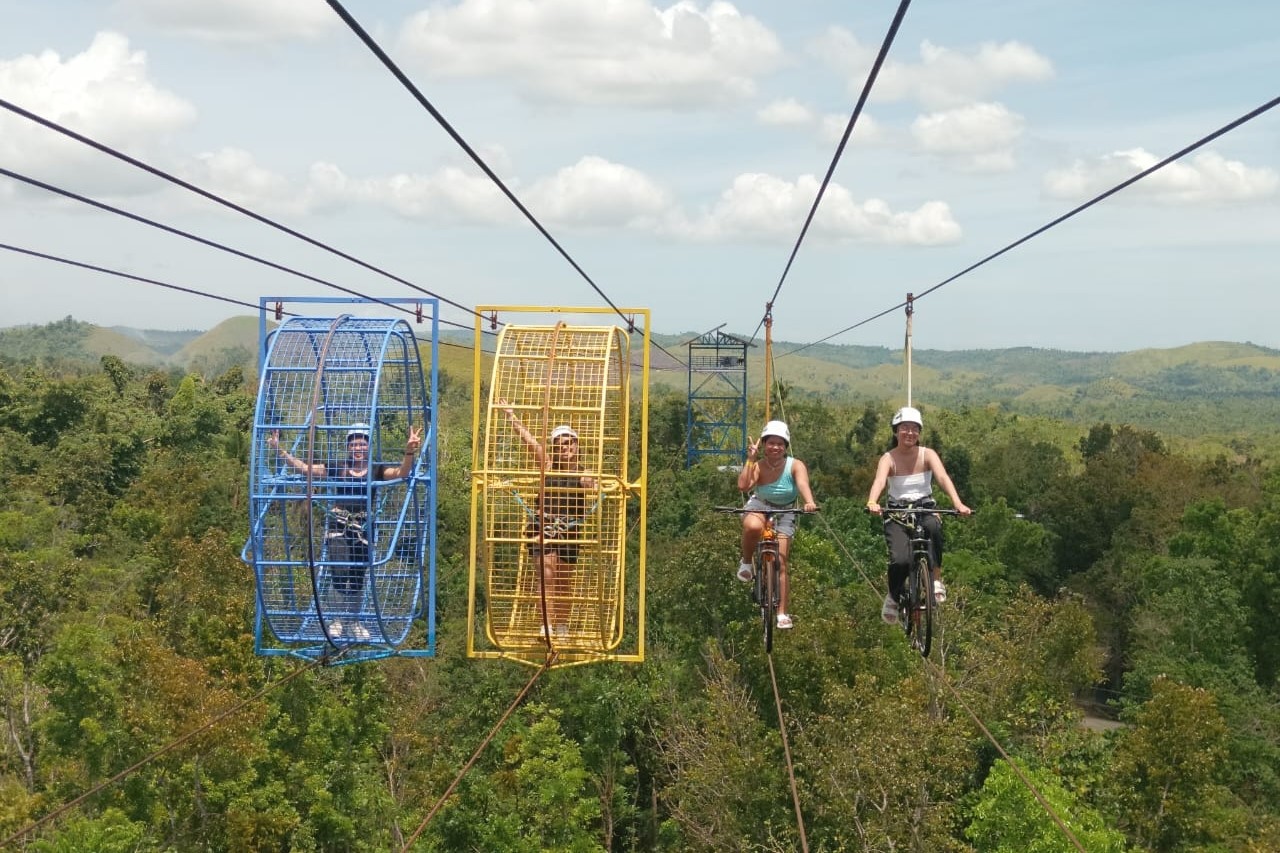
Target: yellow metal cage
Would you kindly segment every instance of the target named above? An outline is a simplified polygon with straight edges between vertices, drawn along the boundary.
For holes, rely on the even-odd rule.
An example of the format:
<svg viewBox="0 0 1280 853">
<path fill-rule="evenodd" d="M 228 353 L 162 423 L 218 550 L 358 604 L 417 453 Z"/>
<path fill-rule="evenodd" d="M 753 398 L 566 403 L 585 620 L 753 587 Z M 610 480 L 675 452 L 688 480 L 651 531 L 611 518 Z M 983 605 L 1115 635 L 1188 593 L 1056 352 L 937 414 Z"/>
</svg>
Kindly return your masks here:
<svg viewBox="0 0 1280 853">
<path fill-rule="evenodd" d="M 477 307 L 468 632 L 468 656 L 480 658 L 508 658 L 534 665 L 561 666 L 599 661 L 641 661 L 644 643 L 644 536 L 648 358 L 648 311 L 623 308 L 623 314 L 643 315 L 643 340 L 640 355 L 640 437 L 634 442 L 629 434 L 633 362 L 631 332 L 616 326 L 570 325 L 561 320 L 540 325 L 506 324 L 498 335 L 486 397 L 482 382 L 482 316 L 530 311 L 553 316 L 598 314 L 601 308 Z M 567 427 L 576 435 L 577 456 L 571 472 L 540 464 L 538 453 L 551 457 L 554 438 Z M 553 493 L 575 508 L 570 518 L 551 521 L 539 507 L 553 504 Z M 628 508 L 633 498 L 637 546 L 629 549 Z M 543 561 L 549 551 L 556 556 L 548 570 Z M 630 454 L 638 446 L 638 463 Z"/>
</svg>

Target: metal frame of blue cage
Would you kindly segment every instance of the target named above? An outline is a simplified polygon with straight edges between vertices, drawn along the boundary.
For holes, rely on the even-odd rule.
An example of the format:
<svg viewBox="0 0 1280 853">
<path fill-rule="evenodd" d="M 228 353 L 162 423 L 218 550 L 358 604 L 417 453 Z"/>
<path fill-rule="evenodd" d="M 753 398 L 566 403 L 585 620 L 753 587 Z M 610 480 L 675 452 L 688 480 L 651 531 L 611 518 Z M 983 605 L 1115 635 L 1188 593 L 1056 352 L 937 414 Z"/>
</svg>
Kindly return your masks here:
<svg viewBox="0 0 1280 853">
<path fill-rule="evenodd" d="M 259 299 L 259 336 L 258 373 L 261 378 L 269 348 L 269 339 L 275 330 L 268 330 L 269 314 L 280 320 L 284 306 L 290 304 L 360 305 L 392 304 L 413 305 L 419 308 L 413 319 L 420 323 L 430 320 L 430 365 L 425 412 L 426 428 L 418 464 L 427 461 L 427 537 L 416 546 L 420 557 L 425 556 L 427 567 L 427 592 L 422 603 L 425 613 L 419 611 L 428 626 L 425 647 L 412 649 L 365 647 L 351 647 L 343 657 L 343 663 L 390 657 L 434 657 L 436 640 L 437 461 L 437 420 L 435 412 L 438 395 L 439 333 L 438 300 L 434 298 L 406 298 L 396 297 L 381 299 L 286 296 L 266 296 Z M 255 654 L 261 656 L 292 656 L 310 660 L 331 651 L 328 643 L 299 646 L 263 646 L 264 630 L 269 630 L 263 623 L 264 607 L 255 572 Z M 252 528 L 246 550 L 256 540 Z M 417 335 L 413 335 L 414 346 L 419 352 Z M 402 506 L 399 523 L 407 510 Z M 256 465 L 259 460 L 251 459 L 251 465 Z M 422 309 L 429 306 L 429 313 Z"/>
</svg>

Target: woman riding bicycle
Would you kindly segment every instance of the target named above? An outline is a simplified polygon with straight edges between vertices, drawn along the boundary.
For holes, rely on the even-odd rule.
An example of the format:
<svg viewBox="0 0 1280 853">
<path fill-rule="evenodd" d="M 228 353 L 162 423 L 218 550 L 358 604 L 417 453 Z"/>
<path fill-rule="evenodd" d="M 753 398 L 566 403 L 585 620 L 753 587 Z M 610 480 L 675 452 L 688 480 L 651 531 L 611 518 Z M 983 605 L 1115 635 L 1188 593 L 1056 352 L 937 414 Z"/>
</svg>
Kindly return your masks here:
<svg viewBox="0 0 1280 853">
<path fill-rule="evenodd" d="M 968 515 L 972 512 L 960 499 L 938 453 L 919 444 L 923 420 L 919 410 L 908 406 L 897 410 L 891 421 L 894 439 L 891 449 L 880 458 L 867 501 L 867 510 L 881 516 L 884 511 L 877 501 L 887 485 L 889 494 L 888 510 L 908 506 L 933 506 L 932 486 L 935 479 L 960 515 Z M 890 559 L 888 572 L 889 590 L 883 603 L 881 615 L 885 623 L 894 624 L 898 619 L 898 602 L 912 562 L 912 546 L 909 532 L 902 524 L 890 518 L 884 518 L 884 532 Z M 943 547 L 942 525 L 937 515 L 918 516 L 918 522 L 928 535 L 935 601 L 940 603 L 946 601 L 946 588 L 941 578 Z"/>
<path fill-rule="evenodd" d="M 744 492 L 752 492 L 744 509 L 773 510 L 793 508 L 798 498 L 803 498 L 803 509 L 808 512 L 817 509 L 809 485 L 807 468 L 803 462 L 789 455 L 789 430 L 786 423 L 776 420 L 766 423 L 758 442 L 749 442 L 747 462 L 738 476 L 738 488 Z M 777 532 L 781 559 L 779 567 L 779 608 L 775 622 L 779 629 L 790 629 L 794 624 L 789 612 L 788 558 L 790 542 L 796 528 L 795 512 L 774 515 L 774 527 Z M 743 532 L 741 542 L 741 563 L 736 575 L 740 581 L 749 582 L 753 579 L 752 557 L 765 526 L 765 516 L 753 513 L 743 516 Z M 757 453 L 763 446 L 763 458 L 756 462 Z"/>
</svg>

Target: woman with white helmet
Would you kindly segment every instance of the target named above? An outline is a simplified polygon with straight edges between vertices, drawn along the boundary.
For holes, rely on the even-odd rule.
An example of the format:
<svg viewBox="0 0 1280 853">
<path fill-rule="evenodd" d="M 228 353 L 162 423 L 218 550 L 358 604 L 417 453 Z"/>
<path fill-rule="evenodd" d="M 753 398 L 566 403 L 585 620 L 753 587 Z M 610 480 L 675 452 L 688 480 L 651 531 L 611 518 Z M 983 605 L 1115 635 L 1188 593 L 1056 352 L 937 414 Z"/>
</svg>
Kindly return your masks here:
<svg viewBox="0 0 1280 853">
<path fill-rule="evenodd" d="M 344 600 L 342 608 L 349 611 L 359 611 L 367 568 L 370 561 L 368 531 L 369 481 L 374 480 L 390 480 L 409 476 L 413 469 L 415 456 L 422 443 L 422 429 L 410 425 L 403 461 L 399 466 L 383 464 L 370 465 L 370 425 L 356 422 L 345 433 L 346 459 L 320 463 L 310 463 L 289 453 L 279 445 L 279 431 L 274 431 L 266 437 L 266 444 L 276 448 L 281 459 L 297 471 L 318 478 L 339 481 L 332 491 L 336 499 L 326 517 L 326 538 L 328 545 L 328 561 L 341 565 L 333 570 L 333 586 Z M 347 626 L 340 619 L 329 622 L 331 636 L 340 637 L 346 633 L 358 640 L 369 640 L 370 632 L 353 616 Z"/>
<path fill-rule="evenodd" d="M 786 422 L 774 420 L 764 425 L 758 442 L 749 442 L 747 462 L 738 476 L 738 488 L 744 492 L 752 492 L 744 509 L 769 510 L 793 508 L 799 499 L 803 499 L 803 510 L 812 512 L 817 508 L 810 488 L 807 466 L 789 454 L 790 434 Z M 794 625 L 789 610 L 789 589 L 788 560 L 790 541 L 796 530 L 796 513 L 785 513 L 774 517 L 774 526 L 779 536 L 780 565 L 779 570 L 779 608 L 776 619 L 777 628 L 788 629 Z M 741 560 L 737 575 L 739 581 L 750 582 L 753 578 L 752 558 L 765 525 L 765 516 L 757 514 L 744 514 L 741 544 Z M 757 462 L 758 452 L 764 457 Z"/>
<path fill-rule="evenodd" d="M 898 410 L 891 419 L 894 440 L 893 447 L 880 458 L 867 501 L 867 510 L 880 516 L 883 511 L 878 501 L 887 485 L 890 509 L 896 506 L 933 506 L 932 487 L 935 480 L 961 515 L 968 515 L 972 512 L 960 499 L 954 485 L 937 453 L 919 443 L 923 420 L 918 409 L 908 406 Z M 890 519 L 884 519 L 884 533 L 889 552 L 889 591 L 882 605 L 882 619 L 891 625 L 898 621 L 898 603 L 912 561 L 912 549 L 908 532 L 902 525 Z M 937 515 L 929 514 L 918 519 L 929 535 L 934 597 L 940 603 L 946 601 L 946 588 L 941 578 L 943 543 L 941 523 Z"/>
</svg>

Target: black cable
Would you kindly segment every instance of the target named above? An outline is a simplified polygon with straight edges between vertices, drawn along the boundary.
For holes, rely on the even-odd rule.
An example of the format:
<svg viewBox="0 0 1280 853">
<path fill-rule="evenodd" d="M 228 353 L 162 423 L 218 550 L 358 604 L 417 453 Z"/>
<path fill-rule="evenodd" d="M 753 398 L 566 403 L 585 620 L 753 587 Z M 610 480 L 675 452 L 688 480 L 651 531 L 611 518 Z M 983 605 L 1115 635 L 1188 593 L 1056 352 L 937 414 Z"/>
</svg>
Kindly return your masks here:
<svg viewBox="0 0 1280 853">
<path fill-rule="evenodd" d="M 191 288 L 171 284 L 120 271 L 114 270 L 37 251 L 7 244 L 0 243 L 0 249 L 16 252 L 39 258 L 152 285 L 249 308 L 259 312 L 261 306 L 250 303 Z M 298 316 L 290 312 L 281 312 L 290 316 Z"/>
<path fill-rule="evenodd" d="M 631 319 L 625 316 L 620 308 L 615 304 L 508 187 L 450 123 L 422 93 L 359 23 L 347 11 L 338 0 L 327 0 L 332 9 L 407 90 L 538 231 L 609 306 L 632 328 Z M 655 344 L 659 349 L 684 366 L 682 361 L 659 344 Z"/>
<path fill-rule="evenodd" d="M 260 311 L 262 306 L 208 292 L 168 283 L 121 271 L 115 270 L 38 251 L 8 244 L 0 243 L 0 249 L 14 252 L 92 271 L 106 274 L 197 296 L 220 301 Z M 472 346 L 439 339 L 439 345 L 474 350 Z M 418 342 L 429 343 L 431 339 L 414 336 Z M 293 317 L 300 315 L 287 311 L 282 311 L 281 315 Z"/>
<path fill-rule="evenodd" d="M 915 301 L 937 290 L 1094 205 L 1218 138 L 1226 133 L 1280 105 L 1280 95 L 1225 125 L 1151 166 L 1045 224 L 1001 249 L 992 253 L 913 297 Z M 860 322 L 781 355 L 791 355 L 831 339 L 906 306 L 905 301 Z"/>
<path fill-rule="evenodd" d="M 420 293 L 430 296 L 473 315 L 474 310 L 414 284 L 400 277 L 228 200 L 72 130 L 20 107 L 0 96 L 0 106 L 21 116 L 120 160 L 260 222 L 406 286 Z"/>
<path fill-rule="evenodd" d="M 148 218 L 55 186 L 0 166 L 0 174 L 10 178 L 150 226 L 263 265 L 351 295 L 364 300 L 369 300 L 408 314 L 415 315 L 414 311 L 406 307 L 389 302 L 270 261 Z M 471 327 L 450 321 L 438 321 L 466 329 Z"/>
<path fill-rule="evenodd" d="M 855 125 L 867 100 L 910 4 L 910 0 L 901 0 L 900 4 L 869 73 L 850 118 L 832 159 L 774 292 L 767 304 L 771 310 L 814 218 L 820 203 L 846 147 Z M 767 318 L 763 317 L 750 338 L 753 342 Z"/>
</svg>

